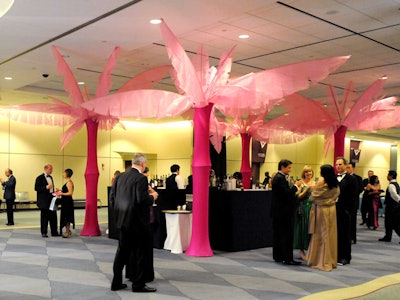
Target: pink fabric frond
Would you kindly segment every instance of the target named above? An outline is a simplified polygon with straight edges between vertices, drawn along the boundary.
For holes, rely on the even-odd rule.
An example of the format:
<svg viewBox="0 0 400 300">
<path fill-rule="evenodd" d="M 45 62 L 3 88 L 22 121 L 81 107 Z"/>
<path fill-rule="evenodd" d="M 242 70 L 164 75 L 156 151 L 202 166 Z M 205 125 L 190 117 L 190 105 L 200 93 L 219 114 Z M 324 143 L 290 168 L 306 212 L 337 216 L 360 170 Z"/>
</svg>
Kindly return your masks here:
<svg viewBox="0 0 400 300">
<path fill-rule="evenodd" d="M 155 82 L 161 81 L 165 75 L 173 70 L 172 65 L 165 65 L 163 66 L 155 67 L 140 73 L 132 78 L 118 89 L 118 92 L 123 92 L 132 90 L 145 89 L 151 89 Z"/>
<path fill-rule="evenodd" d="M 136 90 L 132 91 L 117 93 L 89 101 L 81 105 L 92 113 L 109 117 L 120 118 L 128 117 L 145 118 L 159 118 L 177 116 L 192 108 L 192 98 L 188 96 L 182 96 L 172 92 L 157 90 Z"/>
<path fill-rule="evenodd" d="M 210 81 L 210 69 L 208 53 L 207 52 L 202 45 L 201 45 L 198 50 L 196 55 L 192 57 L 191 61 L 201 84 L 203 92 L 204 91 L 205 91 Z"/>
<path fill-rule="evenodd" d="M 383 79 L 378 79 L 364 91 L 357 101 L 353 106 L 347 115 L 344 124 L 349 130 L 357 130 L 357 126 L 360 121 L 364 119 L 368 118 L 368 113 L 373 102 L 377 101 L 382 94 L 384 81 Z"/>
<path fill-rule="evenodd" d="M 195 107 L 203 107 L 208 105 L 208 101 L 205 99 L 201 84 L 194 68 L 184 49 L 179 42 L 173 33 L 169 28 L 163 20 L 160 26 L 161 32 L 164 40 L 169 57 L 173 66 L 176 71 L 177 80 L 176 85 L 187 94 L 192 96 L 194 100 Z"/>
<path fill-rule="evenodd" d="M 275 68 L 263 71 L 253 74 L 240 77 L 231 81 L 228 85 L 247 86 L 251 86 L 253 91 L 262 93 L 265 96 L 266 100 L 279 99 L 298 91 L 309 88 L 310 84 L 318 82 L 322 80 L 348 60 L 350 56 L 343 56 L 341 57 L 336 57 L 307 61 Z"/>
<path fill-rule="evenodd" d="M 61 146 L 60 146 L 62 150 L 65 146 L 66 146 L 75 135 L 82 127 L 85 123 L 85 121 L 83 120 L 80 120 L 76 121 L 63 133 L 60 139 Z"/>
<path fill-rule="evenodd" d="M 95 97 L 96 98 L 107 95 L 109 92 L 112 86 L 112 81 L 111 74 L 115 66 L 116 61 L 118 54 L 121 50 L 120 47 L 115 47 L 112 53 L 109 58 L 104 70 L 101 74 L 99 78 L 98 85 L 96 90 Z"/>
<path fill-rule="evenodd" d="M 381 130 L 397 127 L 400 127 L 400 121 L 399 117 L 400 113 L 400 106 L 393 106 L 393 108 L 388 110 L 372 110 L 369 114 L 369 118 L 365 119 L 358 124 L 358 130 L 364 130 L 368 131 Z"/>
<path fill-rule="evenodd" d="M 332 127 L 336 127 L 338 124 L 336 120 L 332 118 L 332 117 L 323 105 L 319 102 L 307 98 L 299 94 L 293 94 L 284 98 L 284 99 L 280 104 L 285 110 L 287 112 L 279 116 L 268 122 L 268 126 L 275 129 L 283 129 L 301 134 L 311 134 L 323 131 L 323 132 Z M 314 117 L 318 115 L 318 118 Z"/>
<path fill-rule="evenodd" d="M 224 86 L 226 85 L 228 81 L 232 63 L 232 55 L 236 47 L 235 46 L 225 53 L 222 54 L 215 76 L 212 78 L 206 92 L 207 97 L 206 98 L 210 99 L 214 97 L 215 96 L 217 91 L 216 89 L 220 86 Z"/>
<path fill-rule="evenodd" d="M 343 100 L 341 104 L 342 108 L 341 113 L 342 116 L 346 116 L 350 111 L 353 106 L 355 101 L 356 101 L 356 94 L 354 84 L 352 81 L 349 81 L 345 90 L 344 91 L 343 96 Z"/>
<path fill-rule="evenodd" d="M 73 74 L 68 65 L 65 61 L 64 59 L 55 46 L 52 46 L 53 55 L 54 55 L 57 61 L 58 71 L 60 74 L 64 76 L 64 89 L 69 93 L 72 106 L 77 106 L 82 103 L 84 102 L 84 101 L 83 97 L 76 80 Z"/>
<path fill-rule="evenodd" d="M 215 108 L 213 108 L 211 112 L 210 119 L 210 141 L 217 153 L 220 153 L 222 148 L 222 142 L 225 135 L 226 129 L 225 125 L 223 121 L 219 121 L 215 114 Z"/>
</svg>

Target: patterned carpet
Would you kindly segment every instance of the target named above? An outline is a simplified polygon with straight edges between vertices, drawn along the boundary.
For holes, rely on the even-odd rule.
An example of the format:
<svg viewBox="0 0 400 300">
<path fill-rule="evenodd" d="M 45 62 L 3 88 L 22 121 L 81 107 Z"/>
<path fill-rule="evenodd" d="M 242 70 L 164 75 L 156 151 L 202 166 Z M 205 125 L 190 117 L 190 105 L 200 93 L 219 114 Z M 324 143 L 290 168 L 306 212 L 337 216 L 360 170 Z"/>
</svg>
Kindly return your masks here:
<svg viewBox="0 0 400 300">
<path fill-rule="evenodd" d="M 312 269 L 306 266 L 286 266 L 272 262 L 272 248 L 266 248 L 240 252 L 215 252 L 214 256 L 206 258 L 192 257 L 182 254 L 171 254 L 169 251 L 154 249 L 154 259 L 156 280 L 150 285 L 158 289 L 157 293 L 149 294 L 133 294 L 129 288 L 116 292 L 109 290 L 112 277 L 112 267 L 117 241 L 108 238 L 105 234 L 107 227 L 107 209 L 99 209 L 99 221 L 103 235 L 98 237 L 83 237 L 79 235 L 85 210 L 76 210 L 76 217 L 78 225 L 71 238 L 67 239 L 56 237 L 42 238 L 38 229 L 39 211 L 20 211 L 15 213 L 16 226 L 12 228 L 0 225 L 0 299 L 149 299 L 297 299 L 310 294 L 323 291 L 362 284 L 378 277 L 400 272 L 399 239 L 395 234 L 391 243 L 378 242 L 378 238 L 383 236 L 383 231 L 372 231 L 361 225 L 358 231 L 358 243 L 353 246 L 353 259 L 350 265 L 340 266 L 331 272 L 324 272 Z M 1 213 L 0 218 L 2 224 L 6 214 Z"/>
</svg>

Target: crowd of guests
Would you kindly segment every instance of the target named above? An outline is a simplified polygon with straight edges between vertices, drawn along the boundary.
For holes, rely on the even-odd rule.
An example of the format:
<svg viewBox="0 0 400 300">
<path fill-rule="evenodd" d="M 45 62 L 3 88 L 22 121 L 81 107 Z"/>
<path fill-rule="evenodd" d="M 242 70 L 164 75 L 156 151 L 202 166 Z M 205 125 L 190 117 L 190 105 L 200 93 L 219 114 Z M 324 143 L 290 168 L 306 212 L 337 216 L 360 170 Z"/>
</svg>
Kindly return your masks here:
<svg viewBox="0 0 400 300">
<path fill-rule="evenodd" d="M 344 157 L 338 157 L 335 162 L 335 167 L 327 164 L 320 167 L 319 180 L 314 179 L 314 172 L 310 166 L 305 166 L 302 171 L 300 179 L 294 180 L 290 173 L 292 169 L 292 161 L 284 159 L 278 163 L 278 172 L 272 176 L 273 255 L 274 261 L 288 265 L 298 265 L 302 262 L 293 258 L 293 249 L 298 249 L 300 259 L 305 261 L 310 267 L 325 271 L 330 271 L 338 265 L 350 264 L 351 258 L 351 246 L 357 242 L 356 228 L 357 224 L 357 211 L 359 207 L 360 194 L 363 193 L 361 208 L 362 218 L 362 225 L 367 225 L 370 229 L 375 230 L 379 227 L 378 212 L 382 205 L 380 198 L 383 191 L 378 178 L 372 171 L 368 172 L 369 179 L 364 180 L 354 172 L 354 165 L 348 163 Z M 395 207 L 400 203 L 400 188 L 396 181 L 397 171 L 389 170 L 387 177 L 389 184 L 386 192 L 385 201 L 386 206 L 385 215 L 385 236 L 378 241 L 390 242 L 397 217 L 394 216 Z"/>
</svg>

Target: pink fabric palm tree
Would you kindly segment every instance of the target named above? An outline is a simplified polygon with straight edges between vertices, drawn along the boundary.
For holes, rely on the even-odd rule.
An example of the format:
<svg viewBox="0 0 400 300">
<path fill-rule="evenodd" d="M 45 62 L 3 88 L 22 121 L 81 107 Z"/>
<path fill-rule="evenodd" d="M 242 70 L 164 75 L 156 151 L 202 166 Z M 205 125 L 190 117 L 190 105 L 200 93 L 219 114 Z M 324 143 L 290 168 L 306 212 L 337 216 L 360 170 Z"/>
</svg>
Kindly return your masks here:
<svg viewBox="0 0 400 300">
<path fill-rule="evenodd" d="M 192 168 L 193 178 L 193 215 L 192 238 L 186 254 L 197 256 L 212 256 L 212 251 L 209 244 L 208 229 L 208 177 L 211 164 L 209 154 L 210 113 L 214 104 L 227 108 L 229 107 L 240 113 L 243 108 L 260 111 L 260 107 L 265 107 L 269 102 L 310 86 L 310 82 L 317 82 L 325 78 L 329 73 L 337 68 L 346 61 L 349 57 L 339 57 L 296 64 L 249 74 L 230 81 L 228 75 L 231 68 L 233 48 L 222 56 L 218 68 L 209 68 L 208 58 L 203 51 L 199 52 L 198 59 L 192 63 L 187 56 L 185 51 L 164 21 L 160 24 L 162 33 L 171 62 L 176 72 L 175 84 L 186 94 L 192 96 L 194 108 L 194 147 Z"/>
<path fill-rule="evenodd" d="M 281 128 L 302 134 L 324 133 L 326 138 L 325 147 L 325 156 L 334 148 L 334 158 L 344 155 L 344 142 L 347 129 L 354 131 L 361 130 L 372 130 L 383 129 L 395 126 L 399 124 L 394 114 L 399 110 L 394 105 L 397 99 L 393 97 L 382 99 L 382 92 L 384 79 L 378 79 L 363 92 L 360 97 L 356 98 L 352 81 L 348 84 L 341 102 L 339 101 L 337 96 L 332 87 L 328 87 L 328 99 L 325 105 L 297 94 L 292 94 L 280 103 L 288 112 L 273 120 L 269 124 L 270 128 Z"/>
<path fill-rule="evenodd" d="M 19 105 L 8 109 L 8 115 L 11 119 L 36 125 L 40 124 L 63 126 L 71 125 L 61 138 L 61 149 L 65 146 L 85 123 L 88 136 L 87 153 L 87 161 L 85 173 L 86 193 L 86 208 L 84 225 L 80 235 L 89 236 L 101 235 L 98 223 L 97 206 L 97 190 L 99 174 L 97 160 L 97 129 L 110 130 L 119 122 L 119 118 L 131 114 L 132 109 L 140 111 L 142 115 L 149 116 L 165 117 L 170 111 L 154 111 L 153 107 L 149 107 L 142 99 L 148 96 L 162 98 L 180 106 L 179 100 L 175 103 L 176 98 L 184 99 L 187 104 L 186 98 L 166 91 L 142 90 L 134 95 L 129 94 L 131 90 L 139 88 L 151 88 L 153 82 L 160 80 L 164 74 L 171 70 L 171 66 L 164 66 L 145 71 L 134 77 L 121 87 L 118 92 L 112 95 L 107 95 L 112 85 L 111 73 L 115 65 L 116 58 L 120 48 L 116 47 L 111 55 L 105 68 L 100 77 L 98 86 L 94 98 L 111 103 L 111 109 L 118 110 L 114 117 L 110 114 L 100 114 L 87 109 L 83 104 L 89 100 L 89 95 L 82 93 L 69 67 L 55 46 L 52 51 L 58 61 L 58 70 L 64 77 L 64 88 L 70 94 L 69 103 L 51 97 L 53 104 L 43 103 Z M 129 105 L 123 106 L 129 98 Z M 114 101 L 118 103 L 117 107 L 113 106 Z M 183 106 L 184 111 L 188 108 Z"/>
</svg>

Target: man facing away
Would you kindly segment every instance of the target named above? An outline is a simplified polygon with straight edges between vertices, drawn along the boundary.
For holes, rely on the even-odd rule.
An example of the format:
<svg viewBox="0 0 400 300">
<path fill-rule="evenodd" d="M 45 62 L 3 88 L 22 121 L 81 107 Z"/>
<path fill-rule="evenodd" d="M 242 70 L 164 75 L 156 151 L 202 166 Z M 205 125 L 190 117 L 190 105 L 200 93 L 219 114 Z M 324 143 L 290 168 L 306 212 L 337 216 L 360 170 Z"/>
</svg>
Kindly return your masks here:
<svg viewBox="0 0 400 300">
<path fill-rule="evenodd" d="M 362 225 L 368 224 L 367 215 L 370 210 L 370 206 L 372 206 L 372 204 L 369 197 L 368 196 L 369 191 L 366 188 L 368 184 L 371 177 L 372 176 L 374 175 L 374 171 L 370 170 L 369 170 L 367 174 L 369 176 L 362 181 L 364 193 L 363 193 L 361 205 L 360 210 L 361 211 L 362 223 L 359 224 Z"/>
<path fill-rule="evenodd" d="M 293 256 L 294 223 L 295 199 L 298 188 L 289 177 L 292 167 L 292 161 L 283 158 L 278 164 L 278 173 L 273 177 L 272 184 L 272 210 L 271 210 L 273 222 L 273 258 L 276 262 L 280 262 L 287 265 L 299 265 L 300 261 L 294 261 Z"/>
<path fill-rule="evenodd" d="M 172 173 L 166 180 L 166 189 L 185 189 L 184 182 L 184 181 L 181 175 L 180 174 L 180 166 L 176 164 L 175 164 L 170 167 L 171 174 Z"/>
<path fill-rule="evenodd" d="M 149 254 L 145 252 L 154 250 L 147 247 L 152 241 L 152 235 L 150 223 L 150 208 L 158 197 L 158 193 L 154 191 L 149 192 L 147 177 L 141 173 L 146 169 L 146 158 L 143 154 L 139 153 L 134 156 L 132 163 L 132 168 L 118 176 L 114 183 L 115 192 L 114 205 L 114 211 L 115 225 L 119 232 L 119 242 L 114 261 L 113 268 L 114 275 L 111 286 L 111 290 L 115 291 L 128 287 L 122 281 L 122 272 L 125 265 L 128 264 L 129 276 L 132 282 L 132 291 L 144 293 L 157 291 L 156 289 L 146 285 L 146 259 Z"/>
<path fill-rule="evenodd" d="M 357 185 L 356 178 L 347 173 L 346 170 L 347 160 L 343 157 L 336 157 L 336 169 L 338 173 L 337 178 L 339 182 L 340 194 L 336 204 L 337 222 L 338 246 L 338 265 L 345 265 L 350 263 L 351 259 L 351 212 L 354 206 L 354 200 L 357 194 Z"/>
<path fill-rule="evenodd" d="M 48 236 L 47 232 L 48 228 L 48 223 L 50 223 L 51 235 L 54 236 L 59 236 L 57 229 L 57 212 L 49 209 L 53 197 L 52 193 L 54 192 L 54 183 L 53 179 L 51 175 L 54 167 L 50 164 L 46 164 L 44 167 L 44 172 L 37 177 L 35 181 L 35 186 L 34 188 L 37 193 L 37 205 L 40 210 L 40 219 L 41 231 L 42 237 L 47 238 Z"/>
<path fill-rule="evenodd" d="M 11 169 L 7 168 L 5 171 L 5 175 L 8 179 L 6 180 L 0 179 L 2 185 L 4 190 L 4 198 L 6 201 L 7 221 L 6 225 L 9 226 L 13 226 L 14 224 L 14 215 L 13 208 L 16 196 L 15 191 L 16 184 L 16 180 Z"/>
<path fill-rule="evenodd" d="M 378 241 L 391 242 L 393 227 L 394 217 L 393 215 L 394 209 L 400 202 L 400 189 L 399 185 L 396 180 L 397 176 L 397 172 L 393 170 L 388 171 L 387 179 L 389 184 L 386 190 L 385 201 L 385 236 Z"/>
</svg>

